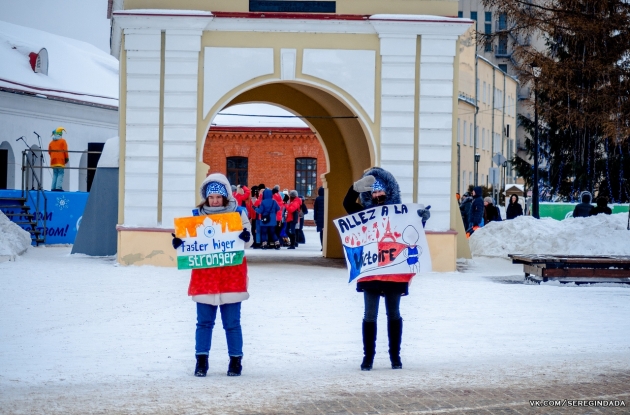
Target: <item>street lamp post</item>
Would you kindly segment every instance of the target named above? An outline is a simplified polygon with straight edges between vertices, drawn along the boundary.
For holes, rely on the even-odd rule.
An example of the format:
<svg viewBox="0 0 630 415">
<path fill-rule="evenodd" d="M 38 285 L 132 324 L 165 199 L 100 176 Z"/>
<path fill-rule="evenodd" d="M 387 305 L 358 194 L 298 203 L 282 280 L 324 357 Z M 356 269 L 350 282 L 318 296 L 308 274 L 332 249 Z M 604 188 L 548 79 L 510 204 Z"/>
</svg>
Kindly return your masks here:
<svg viewBox="0 0 630 415">
<path fill-rule="evenodd" d="M 474 180 L 475 186 L 478 186 L 478 164 L 480 160 L 480 154 L 476 153 L 475 153 L 474 157 L 475 163 L 475 169 Z"/>
<path fill-rule="evenodd" d="M 539 211 L 539 189 L 538 185 L 539 179 L 539 135 L 537 101 L 537 80 L 541 73 L 541 68 L 533 64 L 532 66 L 532 70 L 534 77 L 534 168 L 533 177 L 532 200 L 532 216 L 538 219 L 540 218 Z"/>
</svg>

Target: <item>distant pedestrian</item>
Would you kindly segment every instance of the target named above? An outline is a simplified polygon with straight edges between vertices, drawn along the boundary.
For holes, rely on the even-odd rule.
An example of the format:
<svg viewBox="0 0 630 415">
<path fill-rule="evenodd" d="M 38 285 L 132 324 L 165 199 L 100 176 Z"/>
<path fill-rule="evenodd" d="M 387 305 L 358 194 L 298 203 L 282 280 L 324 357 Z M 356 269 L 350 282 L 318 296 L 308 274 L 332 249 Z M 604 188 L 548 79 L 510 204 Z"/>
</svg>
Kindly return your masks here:
<svg viewBox="0 0 630 415">
<path fill-rule="evenodd" d="M 494 205 L 494 200 L 490 197 L 486 197 L 484 200 L 484 223 L 487 224 L 491 222 L 502 221 L 499 208 Z"/>
<path fill-rule="evenodd" d="M 468 230 L 474 230 L 476 228 L 484 226 L 484 204 L 482 188 L 479 185 L 473 188 L 472 195 L 473 199 L 468 216 Z"/>
<path fill-rule="evenodd" d="M 596 202 L 597 206 L 591 209 L 590 216 L 595 216 L 601 213 L 603 213 L 607 215 L 611 215 L 612 214 L 612 210 L 607 205 L 608 201 L 606 197 L 602 196 L 598 198 Z"/>
<path fill-rule="evenodd" d="M 51 188 L 52 191 L 63 191 L 63 183 L 66 165 L 69 161 L 68 146 L 66 140 L 62 137 L 64 132 L 66 131 L 63 127 L 59 127 L 52 131 L 52 140 L 49 144 L 48 151 L 50 158 L 50 166 L 52 167 L 53 173 Z"/>
<path fill-rule="evenodd" d="M 580 195 L 581 203 L 575 206 L 573 213 L 573 217 L 586 217 L 590 216 L 591 211 L 594 207 L 591 205 L 592 197 L 591 193 L 587 191 L 583 191 Z"/>
<path fill-rule="evenodd" d="M 262 201 L 256 209 L 256 211 L 259 215 L 259 217 L 261 248 L 264 249 L 271 248 L 280 249 L 280 245 L 275 231 L 277 220 L 277 214 L 280 209 L 277 203 L 273 198 L 272 189 L 265 189 L 261 197 Z"/>
<path fill-rule="evenodd" d="M 316 229 L 319 234 L 321 246 L 323 250 L 323 240 L 324 218 L 324 211 L 325 207 L 324 200 L 324 188 L 320 187 L 318 190 L 318 195 L 315 200 L 313 208 L 314 214 L 314 220 L 316 225 Z"/>
<path fill-rule="evenodd" d="M 473 199 L 470 193 L 466 192 L 461 199 L 461 203 L 459 207 L 463 222 L 465 231 L 469 228 L 469 214 Z"/>
<path fill-rule="evenodd" d="M 510 220 L 523 215 L 523 210 L 521 204 L 519 203 L 519 199 L 517 195 L 514 194 L 510 196 L 509 204 L 506 209 L 506 220 Z"/>
<path fill-rule="evenodd" d="M 286 212 L 287 234 L 290 240 L 290 245 L 288 249 L 296 249 L 296 226 L 299 222 L 299 212 L 302 202 L 298 195 L 297 190 L 291 190 L 289 193 L 289 201 L 285 204 Z"/>
</svg>

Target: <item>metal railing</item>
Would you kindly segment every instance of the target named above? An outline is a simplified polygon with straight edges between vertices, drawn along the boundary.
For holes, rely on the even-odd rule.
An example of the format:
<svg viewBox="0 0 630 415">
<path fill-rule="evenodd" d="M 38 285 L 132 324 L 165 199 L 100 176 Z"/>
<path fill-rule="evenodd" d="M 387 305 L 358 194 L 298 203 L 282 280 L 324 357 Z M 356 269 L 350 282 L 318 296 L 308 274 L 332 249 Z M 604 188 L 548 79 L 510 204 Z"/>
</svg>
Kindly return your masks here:
<svg viewBox="0 0 630 415">
<path fill-rule="evenodd" d="M 90 154 L 102 154 L 102 151 L 81 151 L 59 150 L 46 150 L 30 148 L 22 151 L 22 183 L 21 190 L 23 199 L 28 200 L 35 206 L 34 219 L 37 229 L 42 228 L 41 238 L 36 236 L 36 243 L 45 242 L 47 231 L 46 221 L 47 219 L 47 200 L 43 186 L 43 170 L 54 168 L 44 163 L 44 151 L 51 153 L 56 152 Z M 96 170 L 96 167 L 65 167 L 64 165 L 63 170 Z M 40 200 L 43 200 L 43 213 L 40 204 Z M 35 191 L 36 196 L 34 198 L 31 191 Z"/>
</svg>

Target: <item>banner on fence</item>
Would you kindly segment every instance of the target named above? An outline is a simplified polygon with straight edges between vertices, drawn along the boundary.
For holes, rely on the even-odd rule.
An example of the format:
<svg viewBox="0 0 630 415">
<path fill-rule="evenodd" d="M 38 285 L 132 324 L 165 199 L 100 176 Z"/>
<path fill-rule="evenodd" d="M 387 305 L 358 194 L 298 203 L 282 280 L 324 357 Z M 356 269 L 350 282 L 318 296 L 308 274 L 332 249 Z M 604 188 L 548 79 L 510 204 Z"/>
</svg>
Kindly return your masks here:
<svg viewBox="0 0 630 415">
<path fill-rule="evenodd" d="M 175 218 L 175 235 L 183 240 L 183 244 L 177 249 L 177 261 L 178 269 L 188 269 L 209 268 L 238 265 L 242 263 L 244 255 L 244 242 L 238 237 L 242 230 L 242 222 L 239 212 L 201 216 L 179 218 Z"/>
<path fill-rule="evenodd" d="M 420 272 L 430 272 L 432 268 L 429 250 L 421 219 L 417 214 L 417 210 L 420 206 L 416 204 L 399 204 L 379 206 L 337 219 L 333 221 L 341 237 L 349 273 L 349 282 L 366 277 L 397 274 L 416 274 Z"/>
</svg>

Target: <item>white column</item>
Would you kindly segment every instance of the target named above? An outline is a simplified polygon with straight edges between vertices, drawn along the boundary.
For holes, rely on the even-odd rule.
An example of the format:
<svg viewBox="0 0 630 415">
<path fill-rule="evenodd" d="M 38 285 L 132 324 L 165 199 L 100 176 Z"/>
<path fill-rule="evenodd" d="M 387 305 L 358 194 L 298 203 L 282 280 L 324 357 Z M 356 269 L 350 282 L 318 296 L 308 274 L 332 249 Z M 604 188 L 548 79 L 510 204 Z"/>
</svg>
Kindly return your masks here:
<svg viewBox="0 0 630 415">
<path fill-rule="evenodd" d="M 454 196 L 451 192 L 451 182 L 453 103 L 455 98 L 453 94 L 454 61 L 457 37 L 440 35 L 421 35 L 419 123 L 418 173 L 418 203 L 431 204 L 431 220 L 427 222 L 427 230 L 445 231 L 450 229 L 450 212 L 451 200 Z"/>
<path fill-rule="evenodd" d="M 401 189 L 401 198 L 404 203 L 413 201 L 414 159 L 414 127 L 416 44 L 418 37 L 414 34 L 398 34 L 380 33 L 381 75 L 381 131 L 380 154 L 380 167 L 390 172 L 396 177 Z"/>
<path fill-rule="evenodd" d="M 199 53 L 201 46 L 202 30 L 166 30 L 164 88 L 163 156 L 162 175 L 162 227 L 173 227 L 173 218 L 191 215 L 191 210 L 196 203 L 195 177 L 196 173 L 196 137 Z"/>
<path fill-rule="evenodd" d="M 158 221 L 158 193 L 160 82 L 161 58 L 161 31 L 153 29 L 125 29 L 125 39 L 127 82 L 125 135 L 126 139 L 125 160 L 124 217 L 124 224 L 134 226 L 156 226 Z"/>
</svg>

